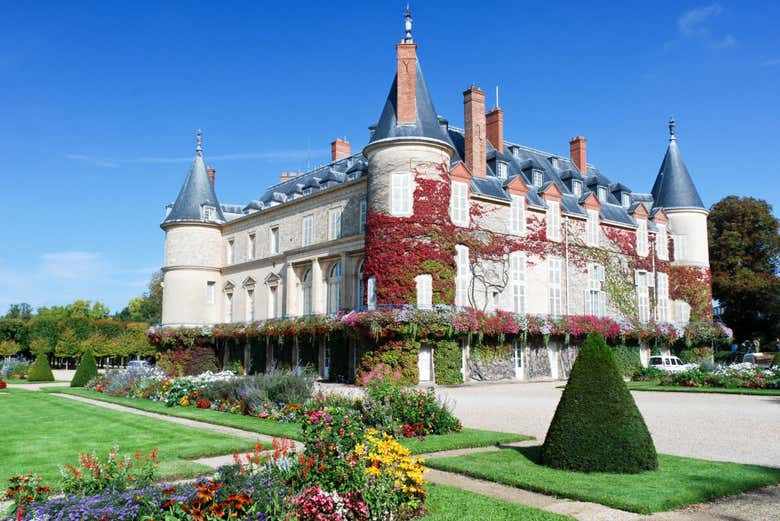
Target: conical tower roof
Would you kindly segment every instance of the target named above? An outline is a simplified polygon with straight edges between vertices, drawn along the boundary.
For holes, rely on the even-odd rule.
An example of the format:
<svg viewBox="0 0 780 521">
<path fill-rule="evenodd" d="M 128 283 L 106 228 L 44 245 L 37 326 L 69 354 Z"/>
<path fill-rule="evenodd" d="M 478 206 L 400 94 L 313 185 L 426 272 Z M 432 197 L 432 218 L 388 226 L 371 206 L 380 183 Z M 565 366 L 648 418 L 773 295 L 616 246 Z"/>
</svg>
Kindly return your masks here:
<svg viewBox="0 0 780 521">
<path fill-rule="evenodd" d="M 171 210 L 164 220 L 163 224 L 175 222 L 200 222 L 223 223 L 225 219 L 219 202 L 207 171 L 202 152 L 201 131 L 198 129 L 196 152 L 188 174 L 176 200 Z M 215 210 L 209 215 L 204 211 L 204 207 L 211 207 Z"/>
<path fill-rule="evenodd" d="M 663 161 L 651 192 L 653 197 L 655 208 L 674 209 L 690 208 L 705 209 L 697 190 L 681 156 L 675 134 L 675 122 L 672 117 L 669 124 L 670 134 L 670 141 Z"/>
</svg>

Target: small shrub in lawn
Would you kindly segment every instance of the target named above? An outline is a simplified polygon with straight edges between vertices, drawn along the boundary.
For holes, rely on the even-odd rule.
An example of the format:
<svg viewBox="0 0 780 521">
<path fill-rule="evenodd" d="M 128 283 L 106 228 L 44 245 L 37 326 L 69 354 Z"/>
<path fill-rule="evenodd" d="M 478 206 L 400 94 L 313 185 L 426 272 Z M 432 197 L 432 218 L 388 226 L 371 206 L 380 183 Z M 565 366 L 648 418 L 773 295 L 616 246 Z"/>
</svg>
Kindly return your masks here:
<svg viewBox="0 0 780 521">
<path fill-rule="evenodd" d="M 39 354 L 29 370 L 28 377 L 29 381 L 34 382 L 54 382 L 54 377 L 47 358 L 46 354 Z"/>
<path fill-rule="evenodd" d="M 600 334 L 589 334 L 576 360 L 548 431 L 541 453 L 541 463 L 554 468 L 587 472 L 636 473 L 657 468 L 658 464 L 656 451 L 651 436 L 639 411 L 618 370 L 613 354 Z"/>
<path fill-rule="evenodd" d="M 82 356 L 73 378 L 70 384 L 71 387 L 83 387 L 90 381 L 96 378 L 98 374 L 96 361 L 91 351 L 87 350 Z"/>
</svg>

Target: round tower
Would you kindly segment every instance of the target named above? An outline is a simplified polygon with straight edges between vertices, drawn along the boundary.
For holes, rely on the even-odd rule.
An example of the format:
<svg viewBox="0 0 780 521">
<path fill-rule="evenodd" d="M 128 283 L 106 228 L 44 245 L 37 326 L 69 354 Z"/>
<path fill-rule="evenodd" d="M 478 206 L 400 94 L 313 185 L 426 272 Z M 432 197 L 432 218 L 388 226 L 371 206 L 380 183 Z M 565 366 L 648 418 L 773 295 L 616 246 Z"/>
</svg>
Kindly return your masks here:
<svg viewBox="0 0 780 521">
<path fill-rule="evenodd" d="M 161 227 L 166 233 L 164 263 L 162 325 L 199 325 L 212 324 L 221 321 L 219 316 L 221 288 L 222 242 L 221 224 L 225 222 L 224 216 L 203 158 L 201 142 L 201 133 L 198 129 L 195 156 L 183 186 L 175 202 L 169 209 Z"/>
</svg>

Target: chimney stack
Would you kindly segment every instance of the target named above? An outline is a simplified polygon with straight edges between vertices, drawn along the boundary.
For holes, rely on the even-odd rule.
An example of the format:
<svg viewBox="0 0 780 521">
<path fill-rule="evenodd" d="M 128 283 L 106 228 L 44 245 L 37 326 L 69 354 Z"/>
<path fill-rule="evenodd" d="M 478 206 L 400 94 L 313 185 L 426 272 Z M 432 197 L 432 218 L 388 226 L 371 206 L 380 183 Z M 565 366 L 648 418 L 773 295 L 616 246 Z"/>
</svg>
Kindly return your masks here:
<svg viewBox="0 0 780 521">
<path fill-rule="evenodd" d="M 210 166 L 207 166 L 207 171 L 210 182 L 213 187 L 215 183 L 215 173 L 216 173 L 215 169 Z"/>
<path fill-rule="evenodd" d="M 335 161 L 351 156 L 351 147 L 349 142 L 340 138 L 336 138 L 331 144 L 331 157 L 332 161 Z"/>
<path fill-rule="evenodd" d="M 283 172 L 280 177 L 280 183 L 282 183 L 291 179 L 297 176 L 297 173 L 293 171 L 289 172 Z"/>
<path fill-rule="evenodd" d="M 416 71 L 417 67 L 416 44 L 405 41 L 397 45 L 397 98 L 396 107 L 398 124 L 414 124 L 417 120 L 416 91 Z"/>
<path fill-rule="evenodd" d="M 499 153 L 503 153 L 503 144 L 504 140 L 503 135 L 503 112 L 498 106 L 489 112 L 486 117 L 486 121 L 487 139 Z"/>
<path fill-rule="evenodd" d="M 464 92 L 465 149 L 465 160 L 466 166 L 472 175 L 482 177 L 486 176 L 486 133 L 485 100 L 484 92 L 477 87 L 472 86 Z"/>
<path fill-rule="evenodd" d="M 587 166 L 586 139 L 582 136 L 576 136 L 570 140 L 570 158 L 582 174 L 586 174 Z"/>
</svg>

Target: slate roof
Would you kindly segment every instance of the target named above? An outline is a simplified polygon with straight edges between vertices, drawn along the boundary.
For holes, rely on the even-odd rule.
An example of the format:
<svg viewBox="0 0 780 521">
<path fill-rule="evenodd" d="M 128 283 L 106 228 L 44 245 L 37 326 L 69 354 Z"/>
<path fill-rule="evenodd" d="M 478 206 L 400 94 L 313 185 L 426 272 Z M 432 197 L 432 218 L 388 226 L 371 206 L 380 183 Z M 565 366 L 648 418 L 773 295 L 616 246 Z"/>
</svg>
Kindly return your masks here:
<svg viewBox="0 0 780 521">
<path fill-rule="evenodd" d="M 683 208 L 705 208 L 689 173 L 682 159 L 673 130 L 673 120 L 670 125 L 672 132 L 668 148 L 651 192 L 656 207 L 668 209 Z"/>
<path fill-rule="evenodd" d="M 205 222 L 222 223 L 226 221 L 223 209 L 218 200 L 213 186 L 209 178 L 201 149 L 199 131 L 195 157 L 177 198 L 170 211 L 164 220 L 162 224 L 177 222 Z M 215 210 L 212 220 L 205 220 L 203 206 L 212 206 Z"/>
</svg>

